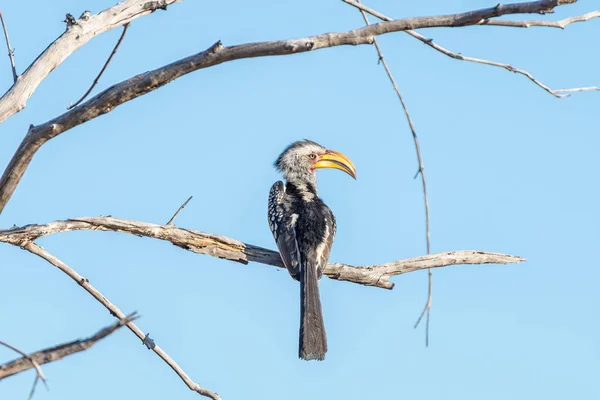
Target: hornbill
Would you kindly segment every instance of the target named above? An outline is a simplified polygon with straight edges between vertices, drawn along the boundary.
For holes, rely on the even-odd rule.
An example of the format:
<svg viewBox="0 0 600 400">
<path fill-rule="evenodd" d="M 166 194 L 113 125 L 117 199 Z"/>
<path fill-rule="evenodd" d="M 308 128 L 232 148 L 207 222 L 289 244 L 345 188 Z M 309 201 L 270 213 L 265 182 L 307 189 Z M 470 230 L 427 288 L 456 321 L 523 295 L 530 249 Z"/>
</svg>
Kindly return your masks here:
<svg viewBox="0 0 600 400">
<path fill-rule="evenodd" d="M 317 191 L 315 170 L 319 168 L 333 168 L 341 170 L 356 179 L 356 172 L 353 163 L 343 154 L 326 148 L 310 140 L 293 142 L 279 156 L 273 165 L 284 175 L 286 185 L 280 180 L 271 186 L 268 203 L 268 221 L 283 262 L 291 276 L 300 282 L 301 315 L 299 337 L 299 358 L 306 360 L 323 360 L 327 351 L 327 342 L 321 307 L 318 284 L 328 260 L 336 229 L 336 221 L 332 212 L 318 196 Z"/>
</svg>

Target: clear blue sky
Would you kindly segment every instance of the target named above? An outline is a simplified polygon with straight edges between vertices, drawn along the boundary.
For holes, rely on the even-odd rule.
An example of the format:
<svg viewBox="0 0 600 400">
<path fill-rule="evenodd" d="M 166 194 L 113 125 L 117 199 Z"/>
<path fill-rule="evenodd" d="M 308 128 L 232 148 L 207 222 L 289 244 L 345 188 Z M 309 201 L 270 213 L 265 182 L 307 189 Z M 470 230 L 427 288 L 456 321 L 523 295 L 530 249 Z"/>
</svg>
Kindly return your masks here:
<svg viewBox="0 0 600 400">
<path fill-rule="evenodd" d="M 324 363 L 306 363 L 296 358 L 299 316 L 299 287 L 286 272 L 257 264 L 245 266 L 184 251 L 166 243 L 114 233 L 74 232 L 45 238 L 39 243 L 84 275 L 125 312 L 139 311 L 139 324 L 201 385 L 219 392 L 224 399 L 532 399 L 600 398 L 598 372 L 600 367 L 598 265 L 594 252 L 599 242 L 598 127 L 599 93 L 583 93 L 558 101 L 523 77 L 501 69 L 451 60 L 400 32 L 380 39 L 383 50 L 405 96 L 420 136 L 430 190 L 432 251 L 471 249 L 504 252 L 528 258 L 521 265 L 457 266 L 435 270 L 430 348 L 424 348 L 424 330 L 411 328 L 425 301 L 426 272 L 412 273 L 395 278 L 396 289 L 389 291 L 322 279 L 321 292 L 330 350 Z M 176 220 L 179 226 L 225 235 L 260 246 L 274 247 L 266 219 L 266 201 L 270 185 L 279 178 L 271 163 L 288 142 L 307 137 L 348 155 L 358 167 L 357 182 L 337 171 L 319 171 L 320 193 L 338 218 L 338 232 L 330 260 L 363 265 L 425 254 L 422 194 L 412 140 L 403 114 L 372 46 L 329 49 L 291 56 L 236 61 L 191 74 L 58 137 L 40 150 L 0 219 L 2 228 L 80 216 L 109 215 L 164 224 L 190 194 L 195 198 Z M 339 1 L 254 1 L 202 2 L 189 0 L 135 21 L 98 89 L 199 51 L 220 39 L 226 45 L 262 40 L 291 38 L 361 27 L 360 13 Z M 1 245 L 0 250 L 0 338 L 28 352 L 91 334 L 114 320 L 104 308 L 56 268 L 13 246 Z M 424 31 L 440 43 L 463 54 L 507 62 L 526 69 L 553 88 L 600 84 L 597 36 L 600 22 L 596 20 L 559 30 L 480 27 Z M 168 367 L 124 329 L 89 350 L 44 367 L 52 391 L 38 388 L 35 399 L 198 399 Z M 60 113 L 87 89 L 121 32 L 117 29 L 93 40 L 62 64 L 39 88 L 24 110 L 0 127 L 0 162 L 4 168 L 30 124 L 42 123 Z M 64 15 L 90 9 L 95 13 L 115 2 L 64 0 L 2 3 L 20 72 L 64 29 Z M 368 4 L 392 17 L 446 13 L 496 5 L 491 0 L 395 2 L 379 0 Z M 25 399 L 35 374 L 31 371 L 0 382 L 0 399 Z M 552 20 L 593 10 L 593 1 L 560 8 Z M 0 59 L 0 86 L 4 92 L 12 82 L 3 44 Z M 16 357 L 0 348 L 1 362 Z"/>
</svg>

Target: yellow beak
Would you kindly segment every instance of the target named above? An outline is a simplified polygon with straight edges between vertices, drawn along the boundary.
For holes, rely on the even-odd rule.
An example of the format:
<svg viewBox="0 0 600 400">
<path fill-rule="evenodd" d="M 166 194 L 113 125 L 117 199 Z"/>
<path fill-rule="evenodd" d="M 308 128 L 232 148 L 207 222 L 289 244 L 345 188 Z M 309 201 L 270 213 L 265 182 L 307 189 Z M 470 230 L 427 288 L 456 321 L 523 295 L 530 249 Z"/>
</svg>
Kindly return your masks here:
<svg viewBox="0 0 600 400">
<path fill-rule="evenodd" d="M 350 159 L 343 154 L 339 152 L 331 150 L 327 150 L 325 154 L 315 163 L 313 167 L 314 169 L 321 168 L 332 168 L 341 170 L 345 172 L 351 176 L 356 180 L 356 171 L 354 166 Z"/>
</svg>

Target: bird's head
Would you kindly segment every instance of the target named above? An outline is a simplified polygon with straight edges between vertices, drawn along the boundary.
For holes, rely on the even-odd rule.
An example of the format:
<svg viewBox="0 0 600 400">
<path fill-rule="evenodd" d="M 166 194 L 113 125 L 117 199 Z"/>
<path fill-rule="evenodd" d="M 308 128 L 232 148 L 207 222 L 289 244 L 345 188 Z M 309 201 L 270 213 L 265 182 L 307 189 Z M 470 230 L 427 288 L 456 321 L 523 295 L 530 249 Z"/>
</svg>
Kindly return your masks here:
<svg viewBox="0 0 600 400">
<path fill-rule="evenodd" d="M 282 172 L 286 180 L 292 182 L 299 180 L 309 182 L 316 182 L 315 170 L 319 168 L 332 168 L 342 170 L 351 176 L 356 180 L 356 171 L 354 165 L 346 156 L 339 152 L 327 149 L 320 145 L 310 140 L 304 140 L 292 143 L 282 152 L 275 162 L 275 167 Z"/>
</svg>

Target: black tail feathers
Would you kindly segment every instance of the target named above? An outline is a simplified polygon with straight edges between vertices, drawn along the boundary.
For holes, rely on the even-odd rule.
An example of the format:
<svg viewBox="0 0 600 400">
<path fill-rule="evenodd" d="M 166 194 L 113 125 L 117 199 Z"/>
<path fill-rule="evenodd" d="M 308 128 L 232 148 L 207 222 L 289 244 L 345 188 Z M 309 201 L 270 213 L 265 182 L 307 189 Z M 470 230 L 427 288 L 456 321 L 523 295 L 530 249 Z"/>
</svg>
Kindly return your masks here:
<svg viewBox="0 0 600 400">
<path fill-rule="evenodd" d="M 319 292 L 317 271 L 315 265 L 305 264 L 302 268 L 300 280 L 301 292 L 301 313 L 299 345 L 299 358 L 306 360 L 324 360 L 327 349 L 327 340 L 321 305 Z"/>
</svg>

